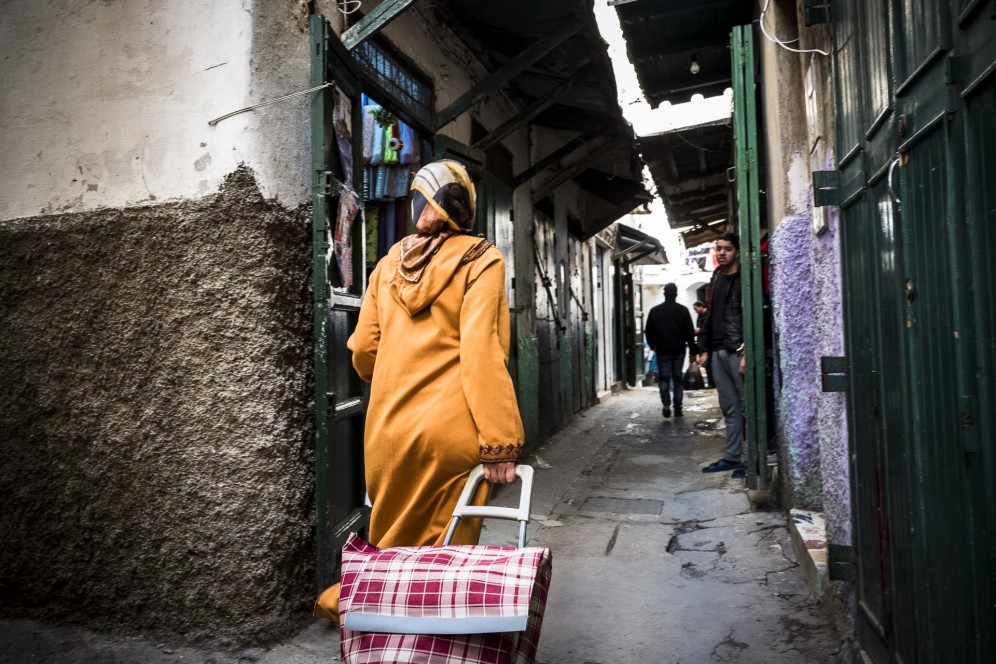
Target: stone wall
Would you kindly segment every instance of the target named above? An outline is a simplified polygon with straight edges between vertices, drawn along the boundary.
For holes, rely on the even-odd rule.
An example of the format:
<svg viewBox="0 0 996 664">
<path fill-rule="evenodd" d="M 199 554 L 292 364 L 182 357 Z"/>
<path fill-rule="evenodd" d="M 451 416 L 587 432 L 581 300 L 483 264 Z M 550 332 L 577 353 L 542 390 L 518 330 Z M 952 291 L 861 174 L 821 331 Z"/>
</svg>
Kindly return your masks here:
<svg viewBox="0 0 996 664">
<path fill-rule="evenodd" d="M 275 638 L 288 630 L 291 616 L 308 608 L 314 588 L 310 285 L 308 211 L 288 208 L 262 198 L 252 174 L 242 167 L 228 177 L 217 194 L 195 201 L 0 221 L 0 491 L 6 504 L 0 514 L 0 612 L 6 615 L 165 631 L 232 644 Z"/>
</svg>

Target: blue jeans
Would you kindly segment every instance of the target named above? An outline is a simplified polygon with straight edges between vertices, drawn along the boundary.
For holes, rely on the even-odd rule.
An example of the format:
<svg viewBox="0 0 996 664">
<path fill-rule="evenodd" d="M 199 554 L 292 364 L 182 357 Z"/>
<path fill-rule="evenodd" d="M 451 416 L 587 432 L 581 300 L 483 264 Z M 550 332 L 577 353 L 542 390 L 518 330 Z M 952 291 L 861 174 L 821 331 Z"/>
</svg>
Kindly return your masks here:
<svg viewBox="0 0 996 664">
<path fill-rule="evenodd" d="M 683 375 L 682 371 L 685 355 L 659 356 L 657 358 L 659 377 L 659 386 L 661 402 L 664 407 L 670 407 L 672 402 L 671 395 L 671 385 L 673 385 L 673 402 L 676 409 L 681 409 L 683 401 L 683 385 L 682 381 Z"/>
</svg>

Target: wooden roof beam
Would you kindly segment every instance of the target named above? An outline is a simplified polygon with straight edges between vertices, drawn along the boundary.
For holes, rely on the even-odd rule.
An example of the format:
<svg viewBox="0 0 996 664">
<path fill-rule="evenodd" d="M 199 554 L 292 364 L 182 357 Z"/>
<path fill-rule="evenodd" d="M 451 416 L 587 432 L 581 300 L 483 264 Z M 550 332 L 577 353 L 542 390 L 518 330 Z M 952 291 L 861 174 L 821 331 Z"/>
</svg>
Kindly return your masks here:
<svg viewBox="0 0 996 664">
<path fill-rule="evenodd" d="M 590 142 L 610 133 L 615 123 L 611 122 L 585 134 L 574 138 L 566 142 L 562 146 L 538 161 L 513 178 L 512 187 L 516 188 L 529 181 L 535 176 L 579 149 L 585 147 Z"/>
<path fill-rule="evenodd" d="M 564 42 L 580 30 L 584 25 L 581 21 L 567 24 L 548 38 L 538 40 L 530 47 L 500 67 L 436 115 L 436 131 L 448 124 L 483 99 L 488 96 Z"/>
<path fill-rule="evenodd" d="M 579 174 L 600 158 L 613 149 L 631 142 L 631 137 L 625 134 L 616 135 L 604 142 L 599 146 L 590 149 L 585 155 L 562 170 L 541 185 L 532 195 L 531 199 L 534 204 L 543 199 L 561 185 Z"/>
<path fill-rule="evenodd" d="M 486 151 L 502 140 L 521 126 L 535 118 L 566 95 L 583 71 L 589 60 L 584 60 L 578 70 L 569 78 L 563 81 L 544 96 L 535 100 L 486 136 L 474 143 L 473 148 Z"/>
<path fill-rule="evenodd" d="M 342 34 L 342 44 L 347 50 L 351 50 L 382 29 L 396 18 L 416 0 L 386 0 L 373 9 L 357 23 Z"/>
</svg>

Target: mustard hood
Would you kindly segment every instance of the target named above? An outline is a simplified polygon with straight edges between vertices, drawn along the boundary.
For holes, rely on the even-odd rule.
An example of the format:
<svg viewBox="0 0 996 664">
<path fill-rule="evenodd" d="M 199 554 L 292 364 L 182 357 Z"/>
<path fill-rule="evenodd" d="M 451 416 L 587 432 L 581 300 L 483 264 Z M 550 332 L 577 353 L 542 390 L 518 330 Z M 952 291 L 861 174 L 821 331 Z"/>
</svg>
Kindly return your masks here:
<svg viewBox="0 0 996 664">
<path fill-rule="evenodd" d="M 425 268 L 417 282 L 409 282 L 397 272 L 400 259 L 400 242 L 394 245 L 389 254 L 391 274 L 390 288 L 393 297 L 405 310 L 409 316 L 414 316 L 432 304 L 450 283 L 463 266 L 463 258 L 482 242 L 482 238 L 468 235 L 457 235 L 449 238 L 444 242 Z M 491 262 L 498 259 L 497 251 L 488 251 L 476 261 Z"/>
</svg>

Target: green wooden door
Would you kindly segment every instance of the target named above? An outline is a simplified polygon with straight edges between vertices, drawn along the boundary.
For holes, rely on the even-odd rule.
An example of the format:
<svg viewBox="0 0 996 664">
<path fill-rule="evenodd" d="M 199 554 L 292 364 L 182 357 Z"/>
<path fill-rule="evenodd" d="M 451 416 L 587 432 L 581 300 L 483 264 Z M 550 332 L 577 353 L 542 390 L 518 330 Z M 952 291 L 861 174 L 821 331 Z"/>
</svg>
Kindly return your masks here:
<svg viewBox="0 0 996 664">
<path fill-rule="evenodd" d="M 977 0 L 884 0 L 870 1 L 844 0 L 832 4 L 837 118 L 837 152 L 841 186 L 841 242 L 849 380 L 848 415 L 850 430 L 853 534 L 857 557 L 857 628 L 860 643 L 875 662 L 993 662 L 996 615 L 996 544 L 995 540 L 993 388 L 994 280 L 989 258 L 996 247 L 996 170 L 991 165 L 996 156 L 996 19 L 996 4 Z"/>
<path fill-rule="evenodd" d="M 354 372 L 346 343 L 356 324 L 364 283 L 362 211 L 348 225 L 345 210 L 351 198 L 362 209 L 362 140 L 359 78 L 352 62 L 325 18 L 317 14 L 311 17 L 312 86 L 327 85 L 312 98 L 313 303 L 314 319 L 314 425 L 315 429 L 317 585 L 320 590 L 330 585 L 338 578 L 341 549 L 350 532 L 363 532 L 369 516 L 364 504 L 363 437 L 366 387 Z"/>
<path fill-rule="evenodd" d="M 760 193 L 761 185 L 757 115 L 756 71 L 752 26 L 736 26 L 731 34 L 734 101 L 734 133 L 736 148 L 736 171 L 737 231 L 740 237 L 741 277 L 745 350 L 746 423 L 746 447 L 747 486 L 753 489 L 767 488 L 769 483 L 767 462 L 768 442 L 768 398 L 765 370 L 768 351 L 765 336 L 762 270 Z"/>
</svg>

